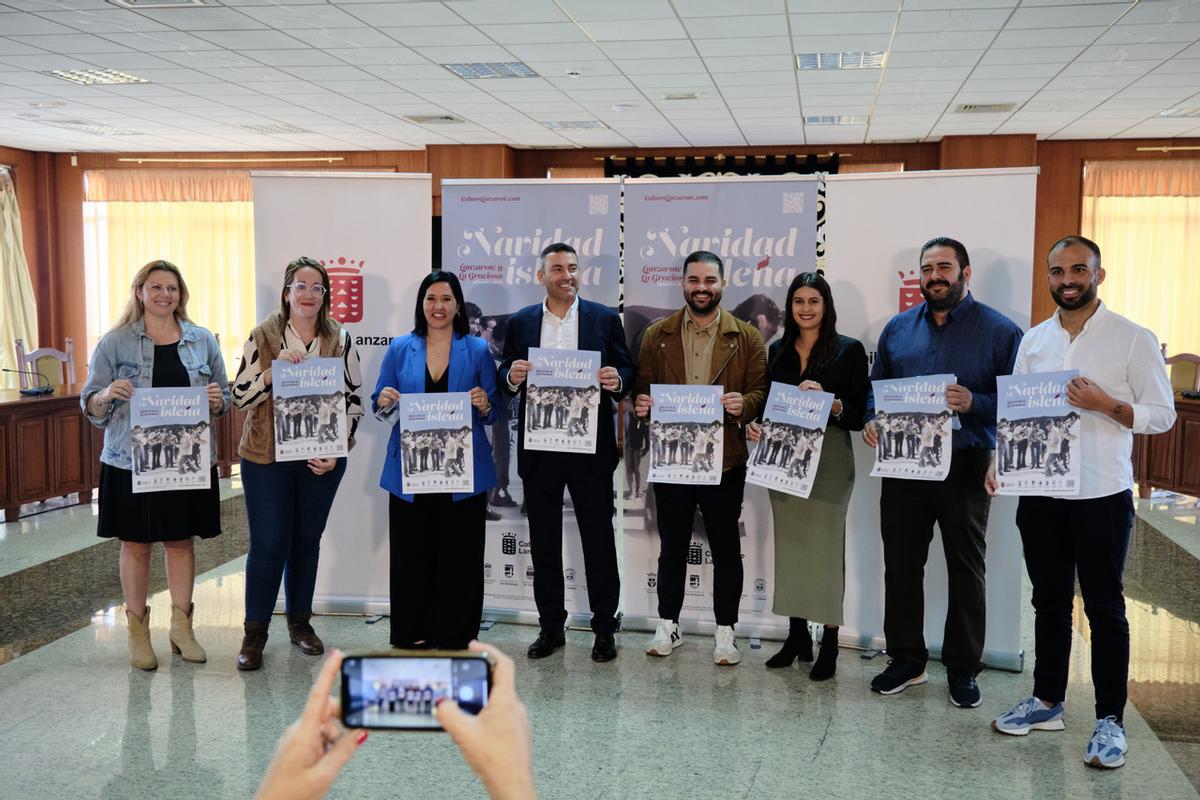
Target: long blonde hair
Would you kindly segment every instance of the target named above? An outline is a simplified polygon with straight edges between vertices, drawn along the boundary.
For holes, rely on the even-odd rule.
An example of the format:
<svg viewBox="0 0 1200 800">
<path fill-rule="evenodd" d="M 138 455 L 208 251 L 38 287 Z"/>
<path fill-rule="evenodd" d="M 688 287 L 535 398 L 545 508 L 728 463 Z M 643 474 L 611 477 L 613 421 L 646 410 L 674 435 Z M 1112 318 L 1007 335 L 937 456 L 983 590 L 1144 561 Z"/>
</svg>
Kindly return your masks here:
<svg viewBox="0 0 1200 800">
<path fill-rule="evenodd" d="M 143 318 L 144 314 L 144 304 L 138 297 L 138 291 L 142 289 L 150 274 L 155 271 L 165 271 L 174 275 L 179 285 L 179 303 L 173 314 L 177 321 L 190 321 L 186 310 L 189 294 L 185 280 L 179 268 L 171 262 L 161 259 L 157 259 L 149 262 L 136 273 L 131 282 L 130 297 L 122 313 L 111 329 L 119 329 Z"/>
<path fill-rule="evenodd" d="M 281 316 L 285 324 L 290 320 L 290 309 L 287 299 L 288 294 L 295 275 L 300 269 L 307 268 L 313 269 L 319 273 L 325 290 L 317 315 L 316 332 L 320 335 L 332 335 L 336 327 L 334 321 L 330 318 L 329 313 L 331 306 L 331 281 L 325 268 L 319 261 L 307 256 L 301 256 L 288 264 L 286 268 L 280 298 L 281 303 L 280 310 Z"/>
</svg>

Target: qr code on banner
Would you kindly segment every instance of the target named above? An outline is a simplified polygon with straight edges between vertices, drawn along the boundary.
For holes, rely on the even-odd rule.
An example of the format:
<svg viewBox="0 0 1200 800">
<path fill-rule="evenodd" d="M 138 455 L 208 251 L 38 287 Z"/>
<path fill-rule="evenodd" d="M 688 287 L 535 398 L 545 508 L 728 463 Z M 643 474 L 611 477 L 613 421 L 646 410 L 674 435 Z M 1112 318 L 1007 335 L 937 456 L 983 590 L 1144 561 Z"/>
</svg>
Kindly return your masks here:
<svg viewBox="0 0 1200 800">
<path fill-rule="evenodd" d="M 606 194 L 591 194 L 589 197 L 589 215 L 607 215 L 609 212 L 609 196 Z"/>
<path fill-rule="evenodd" d="M 804 193 L 800 192 L 782 192 L 782 214 L 802 214 L 804 211 Z"/>
</svg>

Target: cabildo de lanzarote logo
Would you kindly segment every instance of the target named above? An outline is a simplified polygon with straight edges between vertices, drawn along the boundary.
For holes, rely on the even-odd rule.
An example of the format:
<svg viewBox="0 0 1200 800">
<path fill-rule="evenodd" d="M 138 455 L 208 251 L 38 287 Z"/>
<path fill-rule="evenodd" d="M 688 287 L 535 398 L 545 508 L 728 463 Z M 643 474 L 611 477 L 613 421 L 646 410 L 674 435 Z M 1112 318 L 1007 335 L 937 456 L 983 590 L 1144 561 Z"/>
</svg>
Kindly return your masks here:
<svg viewBox="0 0 1200 800">
<path fill-rule="evenodd" d="M 898 270 L 901 283 L 899 290 L 899 312 L 903 312 L 924 302 L 924 298 L 920 290 L 920 277 L 915 270 L 910 270 L 906 273 Z"/>
<path fill-rule="evenodd" d="M 336 258 L 321 259 L 321 263 L 329 274 L 331 285 L 331 302 L 330 313 L 339 323 L 354 323 L 361 322 L 363 315 L 362 299 L 363 280 L 361 271 L 365 264 L 365 259 L 356 259 L 340 256 Z"/>
</svg>

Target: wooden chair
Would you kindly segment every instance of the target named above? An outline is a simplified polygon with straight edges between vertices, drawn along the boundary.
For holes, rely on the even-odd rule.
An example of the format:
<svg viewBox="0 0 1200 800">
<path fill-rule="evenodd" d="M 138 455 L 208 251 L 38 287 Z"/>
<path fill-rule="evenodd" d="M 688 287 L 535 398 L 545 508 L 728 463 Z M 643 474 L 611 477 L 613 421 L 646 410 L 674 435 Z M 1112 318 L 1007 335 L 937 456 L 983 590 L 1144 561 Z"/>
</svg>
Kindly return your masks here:
<svg viewBox="0 0 1200 800">
<path fill-rule="evenodd" d="M 76 381 L 76 373 L 73 349 L 73 340 L 68 336 L 65 341 L 65 351 L 49 348 L 41 348 L 27 353 L 22 339 L 14 340 L 17 360 L 17 369 L 21 371 L 20 378 L 21 388 L 32 388 L 42 383 L 29 373 L 41 374 L 51 385 L 74 385 Z"/>
<path fill-rule="evenodd" d="M 1175 392 L 1186 391 L 1200 391 L 1200 355 L 1188 353 L 1181 353 L 1164 359 L 1165 363 L 1169 368 L 1171 385 Z"/>
</svg>

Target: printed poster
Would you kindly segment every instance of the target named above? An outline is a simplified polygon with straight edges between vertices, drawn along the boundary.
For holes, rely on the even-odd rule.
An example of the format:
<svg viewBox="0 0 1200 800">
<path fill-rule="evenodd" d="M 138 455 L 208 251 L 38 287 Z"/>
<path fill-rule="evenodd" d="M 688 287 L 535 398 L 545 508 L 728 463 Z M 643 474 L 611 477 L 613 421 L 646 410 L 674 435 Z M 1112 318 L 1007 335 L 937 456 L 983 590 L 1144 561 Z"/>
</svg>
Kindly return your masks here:
<svg viewBox="0 0 1200 800">
<path fill-rule="evenodd" d="M 699 385 L 674 385 L 652 384 L 651 389 L 653 404 L 650 414 L 649 439 L 652 458 L 648 478 L 649 482 L 703 485 L 718 485 L 721 480 L 723 461 L 723 422 L 724 410 L 720 400 L 723 390 L 721 386 Z"/>
<path fill-rule="evenodd" d="M 600 368 L 599 352 L 545 348 L 530 348 L 528 358 L 532 366 L 527 378 L 524 447 L 529 450 L 595 454 L 596 450 L 596 436 L 600 390 L 597 374 Z"/>
<path fill-rule="evenodd" d="M 208 398 L 204 387 L 188 388 L 140 388 L 135 390 L 130 407 L 133 473 L 132 493 L 210 488 L 211 459 L 210 440 L 211 431 Z"/>
<path fill-rule="evenodd" d="M 870 474 L 874 476 L 918 480 L 944 480 L 948 474 L 951 459 L 952 415 L 946 400 L 946 388 L 956 380 L 955 375 L 941 374 L 908 378 L 873 381 L 876 414 L 875 423 L 878 434 L 875 463 Z"/>
<path fill-rule="evenodd" d="M 750 455 L 746 482 L 807 499 L 815 481 L 825 430 L 835 397 L 830 393 L 815 391 L 803 391 L 794 386 L 772 381 L 766 404 L 761 436 Z"/>
<path fill-rule="evenodd" d="M 398 400 L 402 470 L 402 486 L 405 494 L 450 493 L 473 493 L 472 408 L 468 392 L 402 394 Z"/>
<path fill-rule="evenodd" d="M 296 364 L 276 358 L 271 364 L 275 422 L 275 452 L 277 461 L 292 461 L 346 456 L 348 452 L 346 410 L 341 359 L 313 357 Z"/>
<path fill-rule="evenodd" d="M 1079 435 L 1081 414 L 1067 403 L 1067 383 L 1079 373 L 1072 370 L 998 377 L 996 476 L 999 483 L 999 493 L 1003 495 L 1062 496 L 1078 496 L 1080 490 Z"/>
</svg>

